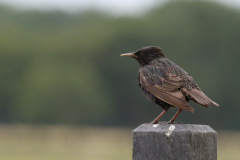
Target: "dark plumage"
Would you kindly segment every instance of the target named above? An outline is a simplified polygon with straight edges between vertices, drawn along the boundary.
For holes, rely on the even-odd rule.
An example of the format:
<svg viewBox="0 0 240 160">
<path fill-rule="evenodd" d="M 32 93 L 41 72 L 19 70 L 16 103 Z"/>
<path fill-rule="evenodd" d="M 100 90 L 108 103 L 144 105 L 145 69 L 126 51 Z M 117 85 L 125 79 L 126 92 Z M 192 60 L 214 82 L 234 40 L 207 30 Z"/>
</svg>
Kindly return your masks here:
<svg viewBox="0 0 240 160">
<path fill-rule="evenodd" d="M 168 123 L 173 123 L 179 113 L 183 110 L 194 112 L 193 108 L 189 104 L 189 99 L 207 108 L 211 104 L 216 106 L 220 106 L 219 105 L 206 96 L 191 76 L 185 71 L 180 67 L 168 59 L 166 57 L 162 51 L 162 49 L 158 47 L 153 47 L 151 46 L 142 48 L 133 53 L 122 54 L 121 56 L 127 56 L 135 58 L 139 62 L 140 66 L 138 80 L 139 78 L 139 85 L 141 89 L 145 94 L 149 98 L 155 103 L 163 108 L 164 110 L 152 123 L 157 123 L 161 116 L 171 107 L 176 107 L 180 109 L 175 116 Z"/>
</svg>

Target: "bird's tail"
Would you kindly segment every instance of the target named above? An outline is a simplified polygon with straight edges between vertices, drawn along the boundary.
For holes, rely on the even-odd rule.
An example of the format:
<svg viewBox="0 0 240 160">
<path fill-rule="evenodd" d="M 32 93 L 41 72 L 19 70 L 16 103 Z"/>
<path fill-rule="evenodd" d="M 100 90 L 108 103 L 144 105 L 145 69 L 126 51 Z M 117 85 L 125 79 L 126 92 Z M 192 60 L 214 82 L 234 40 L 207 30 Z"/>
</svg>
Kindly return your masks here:
<svg viewBox="0 0 240 160">
<path fill-rule="evenodd" d="M 208 105 L 213 104 L 211 105 L 219 106 L 219 104 L 217 104 L 217 103 L 213 101 L 209 98 L 201 91 L 197 89 L 192 89 L 189 91 L 185 91 L 190 95 L 191 95 L 192 98 L 198 103 L 203 106 L 208 108 Z"/>
</svg>

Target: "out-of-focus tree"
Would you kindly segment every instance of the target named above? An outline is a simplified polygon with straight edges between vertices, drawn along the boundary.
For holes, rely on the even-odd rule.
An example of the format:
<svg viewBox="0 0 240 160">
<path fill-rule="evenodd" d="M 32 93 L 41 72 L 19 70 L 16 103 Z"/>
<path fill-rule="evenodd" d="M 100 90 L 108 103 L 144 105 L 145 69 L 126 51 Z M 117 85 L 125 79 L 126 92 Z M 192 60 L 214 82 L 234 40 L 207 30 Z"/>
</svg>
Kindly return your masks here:
<svg viewBox="0 0 240 160">
<path fill-rule="evenodd" d="M 0 8 L 0 71 L 1 75 L 0 84 L 0 121 L 7 122 L 52 123 L 111 125 L 134 125 L 150 121 L 163 110 L 145 98 L 138 87 L 137 80 L 138 64 L 133 59 L 118 57 L 121 53 L 133 51 L 142 47 L 150 45 L 161 46 L 169 59 L 174 61 L 192 75 L 206 94 L 221 105 L 221 107 L 213 107 L 209 110 L 194 104 L 195 114 L 185 112 L 178 118 L 185 123 L 199 123 L 208 124 L 216 128 L 229 129 L 239 129 L 237 118 L 240 111 L 238 93 L 239 64 L 240 36 L 240 12 L 214 3 L 192 1 L 194 2 L 171 2 L 161 7 L 156 7 L 141 17 L 134 18 L 126 17 L 112 17 L 105 14 L 93 11 L 84 12 L 77 14 L 67 14 L 59 11 L 49 12 L 26 11 L 22 12 L 4 7 Z M 169 111 L 164 120 L 169 120 L 176 110 Z"/>
</svg>

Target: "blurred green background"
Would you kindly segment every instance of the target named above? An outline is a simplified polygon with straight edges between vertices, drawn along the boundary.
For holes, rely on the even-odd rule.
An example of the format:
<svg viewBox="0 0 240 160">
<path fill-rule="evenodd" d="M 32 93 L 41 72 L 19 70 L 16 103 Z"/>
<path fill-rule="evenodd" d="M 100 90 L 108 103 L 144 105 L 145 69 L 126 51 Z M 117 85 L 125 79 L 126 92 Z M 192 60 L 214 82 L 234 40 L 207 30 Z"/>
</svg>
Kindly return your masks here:
<svg viewBox="0 0 240 160">
<path fill-rule="evenodd" d="M 64 159 L 73 158 L 86 160 L 95 159 L 131 159 L 131 130 L 143 123 L 151 121 L 163 110 L 147 99 L 139 89 L 137 77 L 139 65 L 134 59 L 119 57 L 121 53 L 130 52 L 149 45 L 160 46 L 168 58 L 176 63 L 192 75 L 206 95 L 218 103 L 220 107 L 210 106 L 209 110 L 196 104 L 191 103 L 196 113 L 184 112 L 177 118 L 184 123 L 209 125 L 219 132 L 219 159 L 240 159 L 238 151 L 240 147 L 240 124 L 239 120 L 240 110 L 239 84 L 240 56 L 240 9 L 227 6 L 216 2 L 198 1 L 167 1 L 163 3 L 157 3 L 150 9 L 137 15 L 126 15 L 116 16 L 109 12 L 96 9 L 82 10 L 70 14 L 60 10 L 45 11 L 35 10 L 22 10 L 4 5 L 0 5 L 0 120 L 2 124 L 0 128 L 1 138 L 4 142 L 0 147 L 0 159 L 10 159 L 16 156 L 23 159 Z M 172 109 L 161 119 L 167 121 L 174 115 L 177 109 Z M 93 154 L 93 148 L 104 150 Z"/>
</svg>

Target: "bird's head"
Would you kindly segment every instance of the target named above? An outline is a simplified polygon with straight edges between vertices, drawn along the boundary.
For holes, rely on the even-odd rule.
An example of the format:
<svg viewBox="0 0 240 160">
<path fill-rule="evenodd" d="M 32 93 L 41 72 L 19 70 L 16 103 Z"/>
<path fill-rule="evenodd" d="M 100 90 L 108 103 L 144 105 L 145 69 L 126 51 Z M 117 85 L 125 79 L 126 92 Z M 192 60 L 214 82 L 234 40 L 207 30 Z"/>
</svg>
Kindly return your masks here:
<svg viewBox="0 0 240 160">
<path fill-rule="evenodd" d="M 141 66 L 142 64 L 142 66 L 147 64 L 154 59 L 161 58 L 165 58 L 165 57 L 164 53 L 163 53 L 161 48 L 153 46 L 147 46 L 149 47 L 145 47 L 138 50 L 132 53 L 129 53 L 121 54 L 121 56 L 126 56 L 135 58 L 139 63 Z"/>
</svg>

